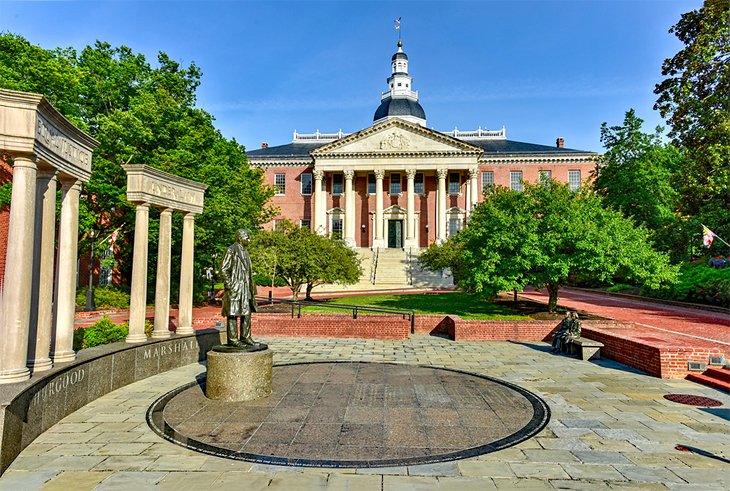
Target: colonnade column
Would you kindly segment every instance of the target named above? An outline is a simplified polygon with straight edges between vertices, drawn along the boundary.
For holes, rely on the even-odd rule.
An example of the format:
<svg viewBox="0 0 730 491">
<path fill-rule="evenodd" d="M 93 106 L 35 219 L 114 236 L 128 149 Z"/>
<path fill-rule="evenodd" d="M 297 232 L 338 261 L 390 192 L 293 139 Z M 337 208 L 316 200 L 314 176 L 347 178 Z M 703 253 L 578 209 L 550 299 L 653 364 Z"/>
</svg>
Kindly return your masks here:
<svg viewBox="0 0 730 491">
<path fill-rule="evenodd" d="M 170 336 L 169 325 L 170 281 L 171 251 L 171 220 L 173 209 L 167 208 L 160 212 L 156 281 L 155 292 L 155 309 L 154 326 L 152 338 L 166 338 Z"/>
<path fill-rule="evenodd" d="M 192 326 L 193 273 L 194 243 L 194 213 L 186 213 L 183 219 L 183 229 L 180 280 L 177 334 L 191 334 L 194 332 Z"/>
<path fill-rule="evenodd" d="M 343 170 L 343 172 L 345 179 L 345 208 L 344 239 L 348 246 L 355 247 L 355 199 L 353 185 L 354 171 L 350 169 Z"/>
<path fill-rule="evenodd" d="M 31 299 L 31 308 L 29 328 L 28 367 L 35 372 L 47 370 L 53 366 L 50 357 L 51 337 L 53 321 L 53 298 L 56 210 L 57 170 L 38 172 L 36 191 L 36 208 L 34 253 L 33 262 L 33 289 Z"/>
<path fill-rule="evenodd" d="M 16 158 L 13 163 L 13 175 L 8 238 L 6 254 L 6 267 L 3 287 L 0 294 L 1 305 L 0 326 L 0 383 L 11 383 L 26 380 L 31 376 L 26 364 L 28 347 L 28 331 L 31 303 L 34 230 L 37 167 L 35 161 L 25 158 Z"/>
<path fill-rule="evenodd" d="M 477 205 L 479 201 L 478 178 L 479 171 L 478 167 L 473 167 L 468 170 L 469 174 L 469 179 L 471 192 L 470 195 L 469 211 L 472 211 Z"/>
<path fill-rule="evenodd" d="M 314 184 L 313 207 L 312 215 L 313 223 L 313 230 L 320 235 L 325 234 L 326 224 L 322 219 L 326 212 L 325 208 L 326 208 L 324 193 L 322 188 L 324 173 L 322 170 L 313 170 Z"/>
<path fill-rule="evenodd" d="M 147 280 L 148 242 L 149 212 L 149 204 L 143 203 L 137 205 L 136 209 L 133 257 L 129 323 L 129 333 L 126 339 L 127 343 L 145 342 L 147 338 L 145 331 Z"/>
<path fill-rule="evenodd" d="M 405 171 L 407 178 L 407 219 L 405 247 L 415 247 L 417 246 L 415 238 L 415 194 L 414 190 L 416 169 L 408 169 Z"/>
<path fill-rule="evenodd" d="M 438 183 L 437 231 L 436 242 L 440 243 L 446 240 L 446 180 L 448 173 L 448 169 L 441 168 L 437 169 Z"/>
<path fill-rule="evenodd" d="M 75 310 L 75 298 L 77 277 L 79 200 L 81 181 L 71 178 L 67 179 L 61 178 L 61 183 L 63 191 L 60 218 L 58 254 L 57 259 L 57 274 L 54 311 L 54 328 L 51 357 L 54 363 L 73 361 L 76 355 L 73 349 L 73 341 Z"/>
<path fill-rule="evenodd" d="M 381 248 L 385 246 L 383 238 L 383 182 L 385 171 L 380 169 L 374 171 L 376 182 L 376 190 L 375 197 L 376 201 L 375 214 L 375 225 L 373 247 L 377 247 Z"/>
</svg>

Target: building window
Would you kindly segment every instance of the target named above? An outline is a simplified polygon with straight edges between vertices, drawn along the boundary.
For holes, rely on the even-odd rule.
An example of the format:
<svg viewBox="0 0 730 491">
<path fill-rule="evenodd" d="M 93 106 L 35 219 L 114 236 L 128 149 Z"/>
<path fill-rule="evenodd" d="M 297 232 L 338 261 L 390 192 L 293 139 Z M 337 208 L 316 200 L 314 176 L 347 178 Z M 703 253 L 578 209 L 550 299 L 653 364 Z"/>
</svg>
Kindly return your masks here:
<svg viewBox="0 0 730 491">
<path fill-rule="evenodd" d="M 482 173 L 482 192 L 488 190 L 491 192 L 494 188 L 494 171 L 486 171 Z"/>
<path fill-rule="evenodd" d="M 332 217 L 332 237 L 336 239 L 341 239 L 343 235 L 343 218 L 338 218 Z"/>
<path fill-rule="evenodd" d="M 459 194 L 460 190 L 460 173 L 449 173 L 449 186 L 448 190 L 449 194 Z"/>
<path fill-rule="evenodd" d="M 568 181 L 569 189 L 576 190 L 580 189 L 581 183 L 581 170 L 570 170 L 568 173 Z"/>
<path fill-rule="evenodd" d="M 419 194 L 423 194 L 425 193 L 424 184 L 424 174 L 422 173 L 417 173 L 415 174 L 414 183 L 414 193 Z"/>
<path fill-rule="evenodd" d="M 552 178 L 552 171 L 550 170 L 540 170 L 539 173 L 539 183 L 542 184 L 549 184 Z"/>
<path fill-rule="evenodd" d="M 310 229 L 311 231 L 311 222 L 309 219 L 305 219 L 300 221 L 300 227 L 303 228 Z"/>
<path fill-rule="evenodd" d="M 368 174 L 367 189 L 367 193 L 370 194 L 375 194 L 376 192 L 376 179 L 374 174 Z"/>
<path fill-rule="evenodd" d="M 401 194 L 401 175 L 398 173 L 390 173 L 390 194 Z"/>
<path fill-rule="evenodd" d="M 312 174 L 308 173 L 304 173 L 306 174 L 301 174 L 301 195 L 312 195 Z"/>
<path fill-rule="evenodd" d="M 449 237 L 455 235 L 462 230 L 463 220 L 459 217 L 452 217 L 449 219 L 448 234 Z"/>
<path fill-rule="evenodd" d="M 275 185 L 276 195 L 283 195 L 285 194 L 286 186 L 286 175 L 284 174 L 275 174 Z"/>
<path fill-rule="evenodd" d="M 332 179 L 333 177 L 332 194 L 335 195 L 339 195 L 343 194 L 343 175 L 341 174 L 333 174 Z"/>
<path fill-rule="evenodd" d="M 523 182 L 522 178 L 523 174 L 522 171 L 514 171 L 510 173 L 510 189 L 514 191 L 523 191 Z"/>
</svg>

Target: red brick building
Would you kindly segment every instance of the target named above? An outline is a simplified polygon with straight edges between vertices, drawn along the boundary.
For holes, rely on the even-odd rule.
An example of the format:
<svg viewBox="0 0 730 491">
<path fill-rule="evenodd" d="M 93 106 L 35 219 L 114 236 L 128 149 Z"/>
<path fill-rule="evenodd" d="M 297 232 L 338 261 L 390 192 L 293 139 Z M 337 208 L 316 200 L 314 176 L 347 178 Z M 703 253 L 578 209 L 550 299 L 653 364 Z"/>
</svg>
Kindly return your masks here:
<svg viewBox="0 0 730 491">
<path fill-rule="evenodd" d="M 538 182 L 543 175 L 578 188 L 594 168 L 595 153 L 565 148 L 562 138 L 558 138 L 555 147 L 507 140 L 506 129 L 441 132 L 426 128 L 426 117 L 408 73 L 408 59 L 399 41 L 398 51 L 392 57 L 392 74 L 387 80 L 389 90 L 383 94 L 372 126 L 352 134 L 294 134 L 293 142 L 284 145 L 261 148 L 248 153 L 250 165 L 265 169 L 266 179 L 277 191 L 272 202 L 281 209 L 281 217 L 323 233 L 340 235 L 354 248 L 421 248 L 446 239 L 464 226 L 471 210 L 482 198 L 484 189 L 497 184 L 521 191 L 524 182 Z"/>
</svg>

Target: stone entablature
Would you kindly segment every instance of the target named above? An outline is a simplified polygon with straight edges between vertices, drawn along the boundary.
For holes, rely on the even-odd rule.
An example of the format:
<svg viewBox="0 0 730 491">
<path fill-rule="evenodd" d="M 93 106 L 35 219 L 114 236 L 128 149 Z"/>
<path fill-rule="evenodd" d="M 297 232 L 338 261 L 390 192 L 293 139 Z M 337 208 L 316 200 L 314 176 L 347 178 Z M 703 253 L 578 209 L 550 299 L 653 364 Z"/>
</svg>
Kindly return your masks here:
<svg viewBox="0 0 730 491">
<path fill-rule="evenodd" d="M 0 89 L 0 108 L 2 112 L 0 119 L 0 149 L 13 155 L 32 155 L 41 161 L 62 172 L 85 182 L 89 180 L 91 172 L 91 161 L 93 149 L 98 146 L 98 142 L 76 127 L 55 109 L 44 96 L 37 94 Z"/>
<path fill-rule="evenodd" d="M 204 195 L 207 185 L 164 172 L 146 165 L 125 165 L 124 169 L 127 174 L 127 197 L 130 202 L 145 202 L 161 208 L 170 208 L 178 211 L 199 214 L 203 212 Z"/>
</svg>

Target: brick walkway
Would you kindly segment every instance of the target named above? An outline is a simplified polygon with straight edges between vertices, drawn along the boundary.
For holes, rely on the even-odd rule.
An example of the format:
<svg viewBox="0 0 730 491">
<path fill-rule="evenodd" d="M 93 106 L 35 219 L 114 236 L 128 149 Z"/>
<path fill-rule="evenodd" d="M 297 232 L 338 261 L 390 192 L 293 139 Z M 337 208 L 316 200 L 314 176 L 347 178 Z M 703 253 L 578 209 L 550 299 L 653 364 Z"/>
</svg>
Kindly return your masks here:
<svg viewBox="0 0 730 491">
<path fill-rule="evenodd" d="M 703 340 L 730 346 L 730 315 L 656 303 L 649 301 L 620 298 L 580 291 L 566 289 L 560 290 L 559 304 L 571 309 L 582 310 L 601 316 L 618 320 L 636 323 L 655 336 L 666 340 L 679 339 L 686 343 L 688 338 Z M 548 297 L 546 291 L 524 291 L 520 296 L 535 301 L 547 303 Z"/>
<path fill-rule="evenodd" d="M 539 435 L 516 446 L 479 457 L 435 464 L 371 469 L 336 469 L 283 467 L 228 460 L 199 454 L 161 439 L 145 423 L 145 411 L 164 392 L 194 380 L 205 368 L 194 364 L 132 384 L 104 396 L 59 422 L 25 449 L 0 480 L 0 490 L 133 489 L 213 490 L 254 489 L 383 489 L 387 490 L 452 489 L 461 491 L 519 487 L 534 489 L 667 489 L 726 490 L 730 484 L 730 465 L 720 459 L 730 458 L 730 396 L 685 380 L 665 380 L 649 377 L 609 360 L 591 363 L 551 354 L 546 343 L 456 342 L 441 338 L 417 335 L 406 341 L 335 339 L 261 339 L 275 350 L 275 363 L 342 360 L 405 363 L 466 370 L 515 383 L 543 397 L 552 410 L 552 420 Z M 701 395 L 721 400 L 725 406 L 709 410 L 669 402 L 661 396 L 673 392 Z M 680 452 L 674 448 L 678 444 L 699 449 L 699 453 Z"/>
</svg>

